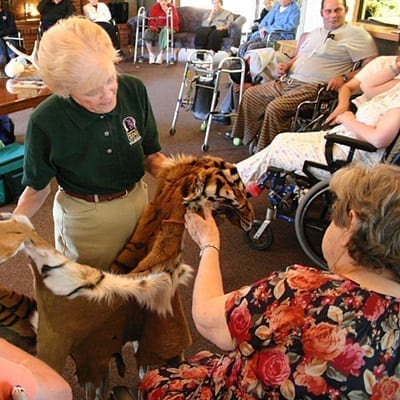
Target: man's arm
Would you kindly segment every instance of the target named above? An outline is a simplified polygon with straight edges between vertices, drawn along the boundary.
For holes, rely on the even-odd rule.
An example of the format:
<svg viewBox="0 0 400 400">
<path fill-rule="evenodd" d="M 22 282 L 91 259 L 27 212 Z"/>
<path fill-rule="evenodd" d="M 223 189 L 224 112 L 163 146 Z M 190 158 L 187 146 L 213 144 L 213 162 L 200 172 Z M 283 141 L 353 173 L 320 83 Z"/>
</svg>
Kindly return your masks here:
<svg viewBox="0 0 400 400">
<path fill-rule="evenodd" d="M 360 67 L 340 76 L 336 76 L 330 79 L 327 85 L 327 90 L 334 90 L 339 91 L 340 88 L 346 83 L 350 80 L 367 64 L 371 61 L 376 58 L 376 56 L 372 56 L 361 60 L 360 65 Z"/>
</svg>

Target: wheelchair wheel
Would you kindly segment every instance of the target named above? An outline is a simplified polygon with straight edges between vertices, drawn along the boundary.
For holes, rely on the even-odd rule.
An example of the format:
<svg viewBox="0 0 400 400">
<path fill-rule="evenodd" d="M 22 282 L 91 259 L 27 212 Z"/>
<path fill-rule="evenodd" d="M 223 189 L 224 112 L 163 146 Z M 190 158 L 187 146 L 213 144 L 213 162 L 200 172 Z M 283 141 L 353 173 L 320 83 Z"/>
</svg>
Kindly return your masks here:
<svg viewBox="0 0 400 400">
<path fill-rule="evenodd" d="M 330 223 L 331 209 L 334 199 L 334 195 L 329 189 L 329 180 L 324 180 L 313 186 L 307 194 L 300 201 L 296 212 L 295 221 L 295 229 L 297 238 L 302 249 L 305 253 L 317 267 L 324 269 L 328 268 L 325 260 L 322 254 L 322 239 L 327 228 Z"/>
<path fill-rule="evenodd" d="M 251 229 L 245 233 L 245 241 L 248 246 L 253 249 L 258 250 L 266 250 L 272 245 L 273 241 L 273 233 L 271 227 L 269 226 L 266 228 L 258 239 L 255 239 L 254 236 L 262 224 L 263 222 L 258 220 L 254 220 Z"/>
</svg>

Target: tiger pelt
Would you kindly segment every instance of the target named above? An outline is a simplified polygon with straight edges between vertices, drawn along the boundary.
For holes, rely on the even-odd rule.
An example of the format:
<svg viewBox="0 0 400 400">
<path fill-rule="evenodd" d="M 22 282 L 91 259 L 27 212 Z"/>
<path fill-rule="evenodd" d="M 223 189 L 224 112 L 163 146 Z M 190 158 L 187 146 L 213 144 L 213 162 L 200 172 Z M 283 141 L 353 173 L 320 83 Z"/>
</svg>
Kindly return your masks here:
<svg viewBox="0 0 400 400">
<path fill-rule="evenodd" d="M 181 262 L 181 248 L 184 230 L 184 216 L 187 208 L 200 212 L 207 201 L 211 203 L 215 213 L 225 215 L 232 224 L 239 226 L 246 230 L 250 229 L 254 216 L 253 210 L 247 198 L 245 188 L 234 165 L 220 158 L 205 156 L 199 158 L 184 155 L 169 159 L 158 176 L 158 186 L 153 200 L 146 208 L 133 235 L 112 265 L 111 270 L 117 273 L 133 274 L 160 271 L 167 271 L 173 275 L 178 273 L 177 267 Z M 191 342 L 191 338 L 179 296 L 178 290 L 173 300 L 174 313 L 171 318 L 160 318 L 153 313 L 147 313 L 136 358 L 138 365 L 152 365 L 167 361 L 172 358 L 178 358 Z M 157 333 L 163 331 L 163 336 Z"/>
<path fill-rule="evenodd" d="M 210 202 L 216 214 L 223 214 L 229 219 L 231 223 L 245 230 L 250 230 L 254 216 L 253 210 L 247 198 L 245 187 L 234 165 L 220 158 L 208 156 L 199 158 L 184 155 L 169 159 L 158 176 L 158 185 L 154 199 L 147 207 L 132 237 L 117 257 L 111 268 L 112 272 L 123 273 L 134 273 L 165 270 L 173 272 L 180 261 L 181 243 L 184 230 L 184 215 L 187 209 L 201 211 L 206 201 Z"/>
</svg>

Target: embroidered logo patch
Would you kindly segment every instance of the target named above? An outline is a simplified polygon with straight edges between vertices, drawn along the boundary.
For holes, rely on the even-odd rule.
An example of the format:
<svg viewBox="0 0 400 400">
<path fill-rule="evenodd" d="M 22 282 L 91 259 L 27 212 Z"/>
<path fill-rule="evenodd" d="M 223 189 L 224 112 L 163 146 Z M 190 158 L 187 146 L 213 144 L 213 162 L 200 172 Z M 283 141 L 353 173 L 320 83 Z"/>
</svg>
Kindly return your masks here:
<svg viewBox="0 0 400 400">
<path fill-rule="evenodd" d="M 129 144 L 132 145 L 141 140 L 141 137 L 139 132 L 137 128 L 135 119 L 132 117 L 125 117 L 122 122 L 128 138 Z"/>
</svg>

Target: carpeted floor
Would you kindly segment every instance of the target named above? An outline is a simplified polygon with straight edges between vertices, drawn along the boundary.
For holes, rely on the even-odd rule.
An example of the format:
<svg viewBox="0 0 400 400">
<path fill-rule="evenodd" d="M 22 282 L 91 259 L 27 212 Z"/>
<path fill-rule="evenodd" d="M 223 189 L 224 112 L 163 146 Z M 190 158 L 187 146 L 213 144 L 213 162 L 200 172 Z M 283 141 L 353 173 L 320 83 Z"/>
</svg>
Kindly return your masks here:
<svg viewBox="0 0 400 400">
<path fill-rule="evenodd" d="M 193 154 L 199 156 L 203 154 L 201 147 L 205 135 L 200 130 L 201 121 L 194 119 L 191 111 L 179 110 L 175 136 L 169 134 L 185 62 L 181 61 L 174 65 L 155 65 L 141 64 L 133 65 L 129 60 L 119 66 L 120 71 L 138 76 L 145 82 L 152 102 L 159 129 L 160 139 L 164 153 L 168 155 L 183 154 Z M 265 276 L 270 271 L 281 268 L 292 263 L 308 263 L 307 257 L 303 254 L 297 242 L 293 225 L 275 220 L 272 225 L 274 243 L 268 251 L 258 251 L 250 249 L 245 243 L 242 231 L 225 221 L 220 225 L 222 238 L 221 259 L 225 290 L 229 291 Z M 27 259 L 22 255 L 18 255 L 0 266 L 0 283 L 4 286 L 33 295 L 32 275 L 27 266 Z M 229 127 L 212 124 L 208 154 L 221 157 L 229 161 L 236 162 L 246 157 L 248 153 L 246 148 L 233 146 L 232 141 L 224 139 L 224 133 Z M 194 328 L 191 317 L 191 285 L 182 289 L 182 296 L 185 310 L 193 337 L 193 344 L 187 351 L 188 356 L 202 349 L 216 350 L 213 346 L 199 335 Z M 136 391 L 137 381 L 137 373 L 132 348 L 126 347 L 124 354 L 128 367 L 124 378 L 118 377 L 114 365 L 112 369 L 111 385 L 129 385 Z M 53 227 L 51 213 L 52 195 L 32 220 L 38 232 L 45 238 L 52 241 Z M 187 236 L 184 241 L 184 262 L 196 267 L 198 261 L 198 248 Z M 73 362 L 68 362 L 64 374 L 73 388 L 75 400 L 84 399 L 84 394 L 73 376 Z M 11 115 L 16 124 L 17 133 L 21 135 L 18 140 L 22 141 L 26 123 L 30 110 Z M 258 219 L 263 219 L 266 208 L 266 200 L 264 192 L 260 197 L 252 200 Z M 12 211 L 14 205 L 0 206 L 0 212 Z M 146 179 L 150 186 L 150 191 L 154 189 L 154 180 L 146 175 Z M 186 59 L 188 53 L 182 51 L 179 59 Z M 223 83 L 220 87 L 222 97 L 226 88 Z"/>
</svg>

